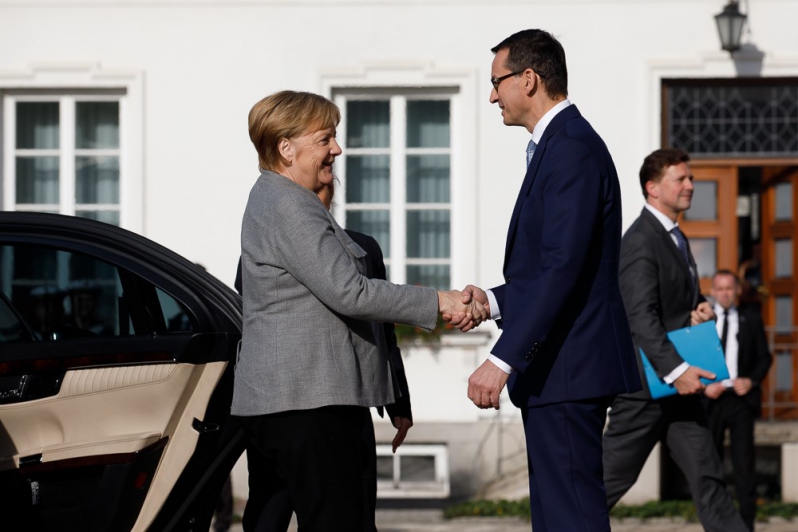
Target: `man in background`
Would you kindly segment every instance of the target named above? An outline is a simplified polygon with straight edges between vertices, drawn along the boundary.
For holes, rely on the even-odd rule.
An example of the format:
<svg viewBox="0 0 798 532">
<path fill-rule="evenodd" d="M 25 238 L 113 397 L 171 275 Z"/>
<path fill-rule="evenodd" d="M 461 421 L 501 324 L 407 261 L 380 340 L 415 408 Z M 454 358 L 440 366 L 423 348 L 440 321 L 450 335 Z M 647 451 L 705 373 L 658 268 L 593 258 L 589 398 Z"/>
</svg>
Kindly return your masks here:
<svg viewBox="0 0 798 532">
<path fill-rule="evenodd" d="M 667 337 L 667 332 L 714 319 L 712 309 L 699 293 L 697 268 L 687 240 L 677 224 L 679 214 L 690 208 L 694 186 L 688 154 L 678 149 L 659 149 L 646 157 L 640 171 L 640 183 L 646 203 L 640 216 L 629 228 L 622 239 L 620 265 L 620 288 L 628 317 L 644 388 L 640 393 L 619 396 L 612 404 L 609 415 L 609 425 L 604 435 L 604 477 L 609 508 L 613 507 L 635 482 L 649 454 L 658 441 L 665 440 L 673 458 L 687 478 L 701 523 L 708 532 L 745 532 L 746 528 L 736 510 L 723 482 L 721 463 L 714 448 L 700 396 L 706 388 L 699 378 L 715 379 L 715 375 L 701 368 L 689 365 L 683 360 Z M 679 394 L 654 401 L 643 378 L 640 348 L 644 352 L 661 379 L 675 386 Z"/>
<path fill-rule="evenodd" d="M 741 295 L 741 285 L 736 275 L 728 270 L 719 270 L 713 277 L 711 294 L 715 301 L 714 311 L 718 318 L 716 327 L 724 352 L 730 378 L 721 382 L 708 385 L 705 392 L 709 427 L 721 461 L 724 455 L 724 434 L 729 428 L 731 456 L 734 474 L 734 482 L 741 515 L 748 529 L 753 531 L 756 512 L 754 422 L 761 412 L 761 382 L 766 376 L 772 362 L 760 313 L 757 308 L 736 307 L 735 300 Z"/>
</svg>

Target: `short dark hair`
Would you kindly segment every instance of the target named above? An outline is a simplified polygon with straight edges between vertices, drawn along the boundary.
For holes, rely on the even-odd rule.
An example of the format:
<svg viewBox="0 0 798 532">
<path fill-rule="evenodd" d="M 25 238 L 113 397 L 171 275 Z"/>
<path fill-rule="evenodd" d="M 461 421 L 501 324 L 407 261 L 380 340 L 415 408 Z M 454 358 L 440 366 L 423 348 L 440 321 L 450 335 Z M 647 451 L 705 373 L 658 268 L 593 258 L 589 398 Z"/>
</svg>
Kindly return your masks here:
<svg viewBox="0 0 798 532">
<path fill-rule="evenodd" d="M 511 72 L 522 71 L 529 68 L 536 72 L 542 79 L 546 94 L 552 98 L 560 96 L 567 97 L 567 70 L 565 53 L 562 46 L 553 35 L 545 31 L 537 29 L 531 29 L 518 32 L 508 37 L 490 50 L 495 54 L 504 49 L 508 49 L 508 56 L 504 64 Z"/>
<path fill-rule="evenodd" d="M 735 280 L 735 283 L 738 287 L 740 284 L 740 279 L 736 273 L 728 269 L 719 269 L 714 273 L 712 278 L 713 282 L 716 277 L 725 275 L 730 276 Z"/>
<path fill-rule="evenodd" d="M 646 183 L 652 181 L 656 183 L 660 181 L 668 167 L 682 163 L 686 163 L 690 161 L 689 155 L 683 150 L 675 148 L 662 148 L 654 151 L 645 158 L 639 173 L 640 183 L 644 198 L 648 197 L 646 189 Z"/>
</svg>

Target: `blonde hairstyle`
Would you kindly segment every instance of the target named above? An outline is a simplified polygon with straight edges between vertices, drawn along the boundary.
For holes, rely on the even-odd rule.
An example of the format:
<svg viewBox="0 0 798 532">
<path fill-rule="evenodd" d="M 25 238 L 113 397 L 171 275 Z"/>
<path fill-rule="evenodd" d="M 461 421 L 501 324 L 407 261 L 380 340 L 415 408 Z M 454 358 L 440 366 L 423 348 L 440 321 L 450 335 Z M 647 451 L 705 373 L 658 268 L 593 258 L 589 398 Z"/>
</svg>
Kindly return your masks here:
<svg viewBox="0 0 798 532">
<path fill-rule="evenodd" d="M 281 139 L 299 136 L 307 132 L 336 127 L 340 120 L 340 112 L 337 106 L 325 97 L 313 93 L 289 91 L 281 91 L 264 98 L 254 105 L 249 114 L 249 136 L 258 153 L 260 169 L 274 171 L 287 162 L 279 153 L 278 144 Z"/>
</svg>

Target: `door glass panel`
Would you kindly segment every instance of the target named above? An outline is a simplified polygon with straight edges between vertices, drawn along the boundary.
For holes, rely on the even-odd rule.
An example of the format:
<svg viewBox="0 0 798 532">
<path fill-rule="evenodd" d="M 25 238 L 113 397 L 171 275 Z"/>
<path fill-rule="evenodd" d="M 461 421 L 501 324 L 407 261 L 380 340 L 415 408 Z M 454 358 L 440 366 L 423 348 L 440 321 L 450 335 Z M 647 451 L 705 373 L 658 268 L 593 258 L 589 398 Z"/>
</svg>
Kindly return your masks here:
<svg viewBox="0 0 798 532">
<path fill-rule="evenodd" d="M 348 148 L 386 148 L 390 146 L 390 101 L 347 101 L 347 133 L 346 144 Z"/>
<path fill-rule="evenodd" d="M 689 244 L 697 266 L 699 277 L 711 277 L 717 269 L 717 239 L 713 238 L 691 238 Z"/>
<path fill-rule="evenodd" d="M 0 297 L 0 344 L 31 340 L 25 327 L 21 320 L 13 310 L 4 297 Z"/>
<path fill-rule="evenodd" d="M 120 214 L 118 210 L 77 210 L 75 214 L 76 216 L 90 219 L 118 226 L 120 225 Z"/>
<path fill-rule="evenodd" d="M 390 212 L 387 210 L 375 210 L 359 211 L 349 210 L 346 215 L 346 228 L 372 236 L 378 243 L 386 259 L 390 257 Z"/>
<path fill-rule="evenodd" d="M 792 240 L 788 239 L 775 240 L 775 272 L 777 278 L 792 277 L 793 247 Z"/>
<path fill-rule="evenodd" d="M 389 481 L 393 481 L 393 470 L 394 456 L 378 456 L 377 459 L 377 468 L 376 466 L 378 480 Z"/>
<path fill-rule="evenodd" d="M 59 102 L 16 102 L 16 149 L 59 149 Z"/>
<path fill-rule="evenodd" d="M 430 101 L 421 101 L 409 100 L 407 104 L 407 147 L 434 148 L 444 148 L 450 146 L 450 100 Z"/>
<path fill-rule="evenodd" d="M 715 221 L 718 217 L 718 212 L 717 183 L 713 181 L 694 181 L 694 193 L 690 209 L 684 212 L 684 218 L 688 221 Z"/>
<path fill-rule="evenodd" d="M 775 219 L 778 221 L 789 221 L 793 219 L 792 190 L 792 182 L 783 182 L 777 184 L 775 187 L 775 196 L 776 208 Z"/>
<path fill-rule="evenodd" d="M 121 272 L 116 266 L 89 255 L 29 244 L 0 246 L 0 285 L 4 296 L 39 340 L 67 340 L 73 338 L 106 337 L 150 334 L 163 329 L 157 325 L 162 315 L 164 324 L 172 330 L 192 330 L 193 324 L 190 315 L 184 306 L 171 296 L 127 272 Z M 10 321 L 4 315 L 0 320 L 0 329 L 10 329 L 4 325 Z M 137 297 L 127 297 L 134 291 Z"/>
<path fill-rule="evenodd" d="M 16 157 L 16 204 L 59 204 L 59 157 Z"/>
<path fill-rule="evenodd" d="M 780 352 L 776 354 L 776 390 L 780 392 L 792 392 L 793 388 L 792 361 L 792 353 L 788 351 L 786 352 Z"/>
<path fill-rule="evenodd" d="M 780 334 L 788 334 L 792 332 L 793 324 L 793 314 L 792 310 L 793 306 L 793 300 L 792 296 L 778 296 L 775 298 L 776 316 L 776 332 Z"/>
<path fill-rule="evenodd" d="M 363 156 L 347 156 L 346 181 L 346 203 L 390 203 L 390 157 L 386 155 L 367 155 Z"/>
</svg>

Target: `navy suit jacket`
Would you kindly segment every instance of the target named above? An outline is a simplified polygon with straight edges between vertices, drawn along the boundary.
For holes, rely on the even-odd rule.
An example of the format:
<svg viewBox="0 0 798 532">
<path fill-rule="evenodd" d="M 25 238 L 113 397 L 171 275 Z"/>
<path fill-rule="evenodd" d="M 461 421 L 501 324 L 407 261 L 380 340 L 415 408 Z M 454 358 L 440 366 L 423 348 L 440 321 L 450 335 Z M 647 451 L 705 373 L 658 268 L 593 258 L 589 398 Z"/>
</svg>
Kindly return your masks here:
<svg viewBox="0 0 798 532">
<path fill-rule="evenodd" d="M 597 398 L 639 390 L 641 386 L 629 327 L 619 287 L 619 260 L 622 224 L 620 186 L 612 159 L 603 141 L 572 104 L 556 115 L 547 127 L 530 163 L 511 218 L 506 246 L 504 268 L 505 284 L 492 289 L 501 312 L 500 328 L 504 331 L 491 352 L 515 369 L 508 383 L 512 403 L 520 407 Z"/>
</svg>

